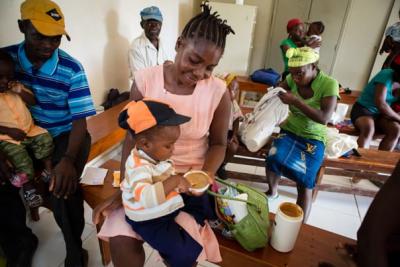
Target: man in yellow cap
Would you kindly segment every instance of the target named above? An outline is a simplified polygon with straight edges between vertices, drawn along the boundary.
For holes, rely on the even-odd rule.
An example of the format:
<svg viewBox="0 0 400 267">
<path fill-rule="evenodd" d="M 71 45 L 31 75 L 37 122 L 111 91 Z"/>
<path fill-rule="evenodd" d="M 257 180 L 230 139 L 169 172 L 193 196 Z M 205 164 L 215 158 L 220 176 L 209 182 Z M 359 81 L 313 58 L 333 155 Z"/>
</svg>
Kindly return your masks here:
<svg viewBox="0 0 400 267">
<path fill-rule="evenodd" d="M 27 0 L 21 4 L 21 18 L 18 22 L 20 31 L 24 34 L 24 42 L 4 48 L 14 59 L 16 78 L 27 87 L 31 89 L 36 99 L 36 104 L 30 109 L 32 116 L 40 127 L 47 129 L 53 138 L 55 147 L 52 157 L 53 169 L 52 177 L 49 183 L 49 188 L 52 193 L 48 195 L 48 199 L 53 209 L 53 213 L 56 221 L 63 233 L 66 244 L 67 255 L 65 261 L 65 266 L 83 266 L 87 258 L 87 252 L 82 249 L 81 235 L 85 224 L 84 220 L 83 199 L 79 184 L 79 179 L 87 160 L 91 143 L 90 136 L 87 131 L 86 118 L 95 114 L 86 76 L 82 65 L 75 59 L 59 48 L 63 34 L 69 40 L 71 40 L 65 29 L 64 16 L 59 6 L 50 0 Z M 20 225 L 18 229 L 10 227 L 0 227 L 0 242 L 11 266 L 30 266 L 30 262 L 38 241 L 26 226 L 22 219 L 7 215 L 1 221 L 6 220 L 13 225 Z M 19 255 L 23 249 L 29 252 L 25 259 Z M 20 240 L 27 240 L 25 247 Z M 19 220 L 19 224 L 14 223 Z"/>
</svg>

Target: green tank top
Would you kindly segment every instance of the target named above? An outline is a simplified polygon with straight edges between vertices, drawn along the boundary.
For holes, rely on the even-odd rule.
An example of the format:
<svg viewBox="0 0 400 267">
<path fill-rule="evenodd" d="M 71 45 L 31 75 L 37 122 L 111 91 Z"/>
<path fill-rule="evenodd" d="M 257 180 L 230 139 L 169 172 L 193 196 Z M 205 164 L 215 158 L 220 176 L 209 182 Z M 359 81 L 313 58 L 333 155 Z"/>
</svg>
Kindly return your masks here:
<svg viewBox="0 0 400 267">
<path fill-rule="evenodd" d="M 288 118 L 280 128 L 284 129 L 304 138 L 318 140 L 326 143 L 326 138 L 327 126 L 314 121 L 308 117 L 297 108 L 293 106 L 289 106 L 290 112 Z M 317 109 L 321 109 L 321 101 L 323 97 L 335 96 L 339 98 L 339 89 L 338 82 L 334 79 L 320 71 L 311 84 L 314 95 L 308 99 L 303 99 L 298 92 L 298 88 L 290 74 L 287 76 L 286 80 L 291 92 L 309 106 Z"/>
</svg>

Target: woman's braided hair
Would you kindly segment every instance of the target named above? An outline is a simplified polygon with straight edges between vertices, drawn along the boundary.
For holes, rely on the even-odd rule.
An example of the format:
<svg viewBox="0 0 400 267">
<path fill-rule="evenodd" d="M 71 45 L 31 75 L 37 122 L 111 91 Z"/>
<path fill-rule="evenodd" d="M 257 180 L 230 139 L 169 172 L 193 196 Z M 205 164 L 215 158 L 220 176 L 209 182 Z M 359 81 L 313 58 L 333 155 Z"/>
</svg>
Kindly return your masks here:
<svg viewBox="0 0 400 267">
<path fill-rule="evenodd" d="M 204 39 L 210 41 L 220 48 L 224 50 L 226 41 L 226 36 L 231 33 L 236 34 L 230 26 L 225 23 L 228 21 L 220 19 L 218 13 L 216 12 L 211 13 L 211 8 L 207 0 L 203 4 L 201 4 L 202 12 L 194 17 L 187 23 L 182 32 L 181 37 L 189 39 Z"/>
</svg>

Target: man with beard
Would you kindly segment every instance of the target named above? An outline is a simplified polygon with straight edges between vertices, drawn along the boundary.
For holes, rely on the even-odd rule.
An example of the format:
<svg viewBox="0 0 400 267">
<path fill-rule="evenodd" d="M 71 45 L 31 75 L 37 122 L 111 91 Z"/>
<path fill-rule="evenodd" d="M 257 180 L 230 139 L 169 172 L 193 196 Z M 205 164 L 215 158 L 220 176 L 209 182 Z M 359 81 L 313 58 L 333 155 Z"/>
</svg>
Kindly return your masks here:
<svg viewBox="0 0 400 267">
<path fill-rule="evenodd" d="M 167 61 L 171 61 L 172 59 L 165 49 L 162 42 L 159 37 L 162 25 L 163 19 L 162 15 L 158 7 L 152 6 L 144 9 L 140 12 L 141 20 L 140 24 L 144 31 L 140 36 L 133 40 L 129 50 L 129 61 L 131 78 L 133 79 L 133 72 L 145 68 L 163 64 Z"/>
</svg>

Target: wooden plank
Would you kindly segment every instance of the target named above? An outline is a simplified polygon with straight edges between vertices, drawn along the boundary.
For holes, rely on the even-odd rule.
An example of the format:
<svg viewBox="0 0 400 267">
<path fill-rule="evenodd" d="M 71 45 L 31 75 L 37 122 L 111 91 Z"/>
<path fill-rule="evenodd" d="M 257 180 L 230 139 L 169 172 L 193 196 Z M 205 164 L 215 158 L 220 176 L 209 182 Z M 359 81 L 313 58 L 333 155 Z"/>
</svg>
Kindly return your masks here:
<svg viewBox="0 0 400 267">
<path fill-rule="evenodd" d="M 267 92 L 267 88 L 271 86 L 261 83 L 254 82 L 248 77 L 250 76 L 237 76 L 236 79 L 238 82 L 240 91 L 250 91 L 254 92 L 265 93 Z"/>
<path fill-rule="evenodd" d="M 89 156 L 89 160 L 91 160 L 107 150 L 124 139 L 125 135 L 125 130 L 121 129 L 118 124 L 118 116 L 123 107 L 129 102 L 125 101 L 95 116 L 90 117 L 87 121 L 87 127 L 92 139 L 90 144 L 92 144 L 91 149 Z"/>
<path fill-rule="evenodd" d="M 361 155 L 361 157 L 354 156 L 354 155 L 348 158 L 329 159 L 325 159 L 323 165 L 326 166 L 336 168 L 347 169 L 352 170 L 381 172 L 391 174 L 395 166 L 400 159 L 400 153 L 377 150 L 359 148 L 358 150 Z"/>
<path fill-rule="evenodd" d="M 360 91 L 353 91 L 349 94 L 343 93 L 338 94 L 340 95 L 340 99 L 339 102 L 342 103 L 350 105 L 353 105 L 356 101 L 360 94 Z"/>
<path fill-rule="evenodd" d="M 321 229 L 309 225 L 303 224 L 301 227 L 300 232 L 293 251 L 286 253 L 281 253 L 275 250 L 269 245 L 264 248 L 251 252 L 244 250 L 236 241 L 226 239 L 216 232 L 223 260 L 224 261 L 218 265 L 230 267 L 258 266 L 257 267 L 282 266 L 319 266 L 320 262 L 330 263 L 334 266 L 348 266 L 346 260 L 337 252 L 337 246 L 344 243 L 355 244 L 355 240 L 350 239 Z M 273 220 L 275 214 L 270 214 L 270 219 Z"/>
</svg>

